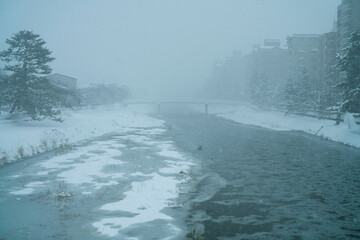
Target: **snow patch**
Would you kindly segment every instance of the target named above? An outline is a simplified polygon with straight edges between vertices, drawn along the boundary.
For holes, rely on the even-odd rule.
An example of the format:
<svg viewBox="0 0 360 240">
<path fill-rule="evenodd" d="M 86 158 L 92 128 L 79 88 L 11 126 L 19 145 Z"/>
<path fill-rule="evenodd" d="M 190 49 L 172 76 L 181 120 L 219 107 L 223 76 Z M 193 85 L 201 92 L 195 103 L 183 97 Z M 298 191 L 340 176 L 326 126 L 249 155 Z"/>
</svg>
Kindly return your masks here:
<svg viewBox="0 0 360 240">
<path fill-rule="evenodd" d="M 131 185 L 131 190 L 124 193 L 126 198 L 116 202 L 108 203 L 100 207 L 100 210 L 108 212 L 119 211 L 129 213 L 134 216 L 120 217 L 113 217 L 105 218 L 93 223 L 93 227 L 96 228 L 98 233 L 109 237 L 113 237 L 137 224 L 147 223 L 156 220 L 162 220 L 167 222 L 168 228 L 172 230 L 174 237 L 181 231 L 172 223 L 173 219 L 161 211 L 166 208 L 172 205 L 172 199 L 176 198 L 181 193 L 178 184 L 183 183 L 186 177 L 184 175 L 182 179 L 177 179 L 180 173 L 188 172 L 190 167 L 193 163 L 188 160 L 184 161 L 185 157 L 174 149 L 174 147 L 168 142 L 164 142 L 156 146 L 160 149 L 159 155 L 176 158 L 180 161 L 172 160 L 164 160 L 167 166 L 158 170 L 158 172 L 154 172 L 150 174 L 144 174 L 138 171 L 129 175 L 134 176 L 142 176 L 151 177 L 150 179 L 140 182 L 133 182 Z M 141 141 L 141 143 L 148 142 L 147 138 L 146 141 Z M 158 173 L 164 173 L 164 176 Z"/>
<path fill-rule="evenodd" d="M 43 186 L 46 182 L 47 182 L 49 181 L 42 182 L 39 181 L 35 182 L 31 182 L 26 185 L 27 188 L 31 188 Z"/>
<path fill-rule="evenodd" d="M 173 150 L 173 148 L 171 144 L 169 144 L 165 143 L 167 144 L 162 144 L 160 145 L 161 151 L 157 154 L 161 156 L 168 157 L 178 159 L 185 159 L 183 155 L 177 151 Z"/>
<path fill-rule="evenodd" d="M 26 195 L 30 194 L 35 190 L 32 188 L 26 188 L 19 190 L 10 192 L 10 194 L 19 195 Z"/>
<path fill-rule="evenodd" d="M 344 124 L 348 126 L 348 129 L 356 129 L 358 128 L 358 124 L 357 126 L 354 116 L 350 113 L 346 113 L 344 117 Z"/>
<path fill-rule="evenodd" d="M 41 167 L 53 170 L 65 169 L 56 176 L 67 183 L 79 186 L 83 184 L 91 184 L 95 189 L 99 189 L 105 186 L 114 185 L 119 183 L 113 179 L 118 179 L 123 177 L 124 173 L 109 173 L 103 172 L 104 167 L 108 165 L 116 166 L 125 163 L 115 158 L 121 155 L 121 150 L 112 148 L 112 147 L 117 145 L 116 140 L 107 141 L 108 145 L 104 145 L 97 142 L 99 144 L 95 144 L 85 147 L 79 148 L 75 151 L 67 153 L 67 154 L 55 157 L 40 164 Z M 101 151 L 97 155 L 96 151 Z"/>
<path fill-rule="evenodd" d="M 280 131 L 295 130 L 302 131 L 345 144 L 360 148 L 360 127 L 355 124 L 353 117 L 350 113 L 345 116 L 345 122 L 336 126 L 335 121 L 318 119 L 310 117 L 306 117 L 280 112 L 259 109 L 247 105 L 238 107 L 233 111 L 226 113 L 220 113 L 224 111 L 224 107 L 212 108 L 212 113 L 221 117 L 237 122 L 250 125 L 258 126 Z"/>
<path fill-rule="evenodd" d="M 163 125 L 164 121 L 150 117 L 144 114 L 136 113 L 130 109 L 117 105 L 110 106 L 100 106 L 96 108 L 83 109 L 78 111 L 66 109 L 62 117 L 65 121 L 61 123 L 48 120 L 38 121 L 24 121 L 20 119 L 6 120 L 6 114 L 0 115 L 0 159 L 3 155 L 7 157 L 8 161 L 12 161 L 20 157 L 19 150 L 21 147 L 24 156 L 30 156 L 59 146 L 63 144 L 71 144 L 86 139 L 103 135 L 111 132 L 126 133 L 135 129 L 133 128 L 142 128 L 145 133 L 152 134 L 159 134 L 163 131 L 159 128 Z"/>
<path fill-rule="evenodd" d="M 93 223 L 93 226 L 102 234 L 112 237 L 116 236 L 120 228 L 123 230 L 135 224 L 148 222 L 159 219 L 166 220 L 172 220 L 171 217 L 161 212 L 165 208 L 169 206 L 169 199 L 177 197 L 177 180 L 172 177 L 165 177 L 153 172 L 152 179 L 142 182 L 134 182 L 130 191 L 125 192 L 126 197 L 120 201 L 103 205 L 100 209 L 108 211 L 122 211 L 137 214 L 133 217 L 105 218 L 97 222 Z"/>
</svg>

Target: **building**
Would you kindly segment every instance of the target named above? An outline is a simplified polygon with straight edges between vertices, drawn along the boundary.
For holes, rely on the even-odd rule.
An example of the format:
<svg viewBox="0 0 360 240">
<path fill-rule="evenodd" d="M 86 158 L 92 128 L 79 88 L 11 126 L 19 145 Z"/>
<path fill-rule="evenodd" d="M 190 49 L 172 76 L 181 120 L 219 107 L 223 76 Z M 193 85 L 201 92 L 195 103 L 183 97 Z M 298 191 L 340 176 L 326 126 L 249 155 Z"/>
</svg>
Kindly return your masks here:
<svg viewBox="0 0 360 240">
<path fill-rule="evenodd" d="M 337 13 L 337 20 L 338 44 L 338 48 L 340 51 L 346 47 L 348 43 L 348 40 L 352 32 L 360 29 L 360 1 L 358 0 L 342 0 L 342 3 L 338 6 Z"/>
<path fill-rule="evenodd" d="M 77 85 L 77 79 L 64 75 L 56 73 L 46 76 L 47 79 L 49 79 L 49 81 L 53 83 L 64 87 L 70 90 L 75 90 Z"/>
<path fill-rule="evenodd" d="M 339 76 L 338 78 L 337 63 L 337 32 L 333 31 L 334 32 L 329 32 L 321 35 L 321 75 L 320 86 L 319 86 L 322 91 L 321 98 L 323 105 L 327 106 L 331 106 L 335 105 L 338 100 L 338 93 L 334 87 L 338 82 Z"/>
<path fill-rule="evenodd" d="M 335 32 L 327 32 L 329 33 L 322 34 L 321 37 L 321 77 L 322 83 L 325 83 L 330 81 L 328 80 L 333 80 L 330 82 L 336 82 L 336 74 L 337 56 L 336 58 L 337 52 L 337 33 Z"/>
<path fill-rule="evenodd" d="M 265 91 L 263 96 L 267 95 L 264 100 L 270 105 L 275 104 L 279 102 L 288 77 L 287 73 L 288 55 L 287 48 L 281 47 L 279 39 L 265 39 L 263 45 L 258 44 L 254 45 L 252 52 L 244 56 L 244 62 L 243 60 L 244 67 L 243 80 L 246 84 L 247 94 L 247 98 L 254 98 L 254 83 L 261 91 Z"/>
<path fill-rule="evenodd" d="M 254 67 L 253 71 L 266 76 L 268 80 L 269 86 L 271 90 L 278 90 L 278 88 L 284 86 L 288 77 L 287 73 L 288 55 L 288 49 L 280 47 L 280 39 L 264 39 L 264 45 L 256 47 L 253 52 Z"/>
<path fill-rule="evenodd" d="M 243 59 L 241 51 L 233 51 L 232 55 L 226 58 L 225 61 L 216 62 L 213 67 L 212 76 L 208 80 L 207 96 L 222 99 L 239 99 L 243 97 L 245 91 L 242 80 L 243 78 Z"/>
<path fill-rule="evenodd" d="M 322 34 L 320 38 L 321 38 L 321 77 L 322 83 L 328 82 L 332 78 L 332 82 L 336 82 L 336 74 L 337 56 L 336 58 L 337 52 L 337 33 L 335 32 L 327 32 L 329 33 Z"/>
<path fill-rule="evenodd" d="M 280 39 L 265 39 L 264 42 L 264 46 L 271 47 L 280 47 Z"/>
<path fill-rule="evenodd" d="M 288 50 L 289 54 L 288 69 L 289 79 L 295 84 L 299 83 L 301 79 L 303 74 L 306 73 L 313 83 L 316 89 L 320 89 L 321 85 L 322 76 L 321 71 L 321 34 L 294 34 L 287 37 Z"/>
</svg>

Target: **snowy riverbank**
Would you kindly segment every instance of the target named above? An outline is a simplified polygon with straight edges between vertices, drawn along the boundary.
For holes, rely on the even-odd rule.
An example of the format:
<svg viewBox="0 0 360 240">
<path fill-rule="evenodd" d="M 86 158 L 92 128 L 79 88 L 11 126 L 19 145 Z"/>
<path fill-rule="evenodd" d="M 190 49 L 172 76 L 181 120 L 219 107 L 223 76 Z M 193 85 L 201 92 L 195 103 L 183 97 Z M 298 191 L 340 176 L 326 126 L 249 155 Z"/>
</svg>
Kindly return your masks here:
<svg viewBox="0 0 360 240">
<path fill-rule="evenodd" d="M 58 147 L 66 147 L 70 144 L 86 139 L 103 135 L 104 134 L 116 131 L 124 131 L 129 128 L 136 128 L 157 127 L 163 125 L 164 122 L 158 119 L 152 118 L 144 114 L 140 114 L 136 113 L 130 109 L 115 105 L 110 106 L 104 106 L 93 108 L 88 108 L 76 111 L 72 110 L 65 110 L 62 117 L 65 122 L 54 122 L 49 120 L 39 121 L 24 121 L 23 118 L 8 120 L 6 114 L 0 115 L 0 156 L 1 164 L 5 162 L 10 162 L 20 158 L 33 155 Z"/>
<path fill-rule="evenodd" d="M 245 106 L 233 107 L 224 107 L 222 106 L 209 108 L 210 113 L 226 119 L 241 123 L 258 126 L 280 131 L 293 130 L 303 131 L 312 134 L 334 141 L 360 148 L 360 126 L 349 126 L 348 122 L 346 122 L 336 125 L 334 121 L 330 120 L 317 119 L 310 117 L 306 117 L 279 112 L 263 110 L 249 105 L 243 105 Z"/>
<path fill-rule="evenodd" d="M 8 122 L 8 137 L 13 140 L 7 143 L 8 149 L 13 149 L 16 137 L 32 146 L 38 146 L 46 133 L 55 131 L 63 137 L 67 137 L 72 141 L 77 141 L 72 147 L 59 153 L 54 151 L 29 159 L 23 164 L 19 162 L 0 169 L 0 193 L 2 206 L 0 210 L 6 218 L 0 219 L 0 236 L 6 236 L 12 239 L 25 239 L 29 234 L 41 239 L 49 239 L 60 234 L 66 238 L 87 239 L 106 239 L 110 238 L 125 239 L 184 239 L 188 231 L 185 219 L 189 207 L 188 192 L 191 188 L 193 160 L 177 149 L 176 145 L 168 135 L 166 126 L 163 121 L 141 114 L 137 114 L 126 108 L 101 107 L 101 108 L 69 112 L 64 123 L 38 122 L 38 126 L 33 122 Z M 20 217 L 30 211 L 36 213 L 37 219 Z M 22 225 L 23 231 L 15 231 L 14 226 Z M 56 213 L 48 215 L 48 211 Z"/>
</svg>

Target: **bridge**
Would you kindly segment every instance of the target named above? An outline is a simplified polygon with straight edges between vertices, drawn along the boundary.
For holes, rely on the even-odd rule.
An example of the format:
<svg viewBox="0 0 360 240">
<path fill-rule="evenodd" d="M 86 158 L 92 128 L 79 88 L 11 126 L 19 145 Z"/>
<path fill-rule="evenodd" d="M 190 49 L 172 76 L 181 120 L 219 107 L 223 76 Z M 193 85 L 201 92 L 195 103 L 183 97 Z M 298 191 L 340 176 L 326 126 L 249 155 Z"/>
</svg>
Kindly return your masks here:
<svg viewBox="0 0 360 240">
<path fill-rule="evenodd" d="M 228 105 L 235 106 L 244 105 L 244 103 L 229 101 L 210 101 L 202 100 L 200 101 L 125 101 L 124 104 L 125 106 L 130 105 L 153 105 L 157 106 L 157 110 L 159 114 L 161 107 L 161 105 L 203 105 L 205 114 L 208 114 L 208 111 L 209 105 Z"/>
</svg>

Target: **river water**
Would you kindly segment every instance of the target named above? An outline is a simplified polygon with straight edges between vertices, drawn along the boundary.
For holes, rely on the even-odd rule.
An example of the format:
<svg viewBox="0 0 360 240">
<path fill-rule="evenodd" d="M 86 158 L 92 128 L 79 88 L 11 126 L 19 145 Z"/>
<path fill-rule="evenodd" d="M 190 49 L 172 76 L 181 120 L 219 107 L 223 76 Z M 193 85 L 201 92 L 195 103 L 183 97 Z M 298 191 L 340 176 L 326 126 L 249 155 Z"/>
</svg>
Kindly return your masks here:
<svg viewBox="0 0 360 240">
<path fill-rule="evenodd" d="M 192 152 L 200 167 L 194 170 L 198 184 L 192 195 L 192 209 L 188 221 L 189 226 L 198 232 L 202 232 L 205 239 L 360 239 L 360 150 L 304 133 L 293 131 L 276 131 L 234 123 L 216 117 L 197 114 L 165 114 L 161 116 L 168 122 L 171 134 L 180 149 L 187 152 Z"/>
<path fill-rule="evenodd" d="M 162 213 L 172 216 L 176 225 L 185 231 L 195 230 L 208 240 L 215 239 L 360 239 L 360 150 L 313 136 L 305 133 L 292 131 L 276 131 L 234 123 L 212 116 L 193 114 L 185 111 L 180 114 L 164 114 L 159 117 L 167 121 L 167 132 L 150 137 L 158 141 L 174 142 L 176 149 L 191 157 L 195 165 L 189 173 L 193 180 L 191 194 L 178 202 L 185 207 L 163 209 Z M 101 234 L 95 229 L 93 223 L 105 218 L 129 218 L 134 216 L 122 211 L 102 212 L 98 209 L 105 203 L 120 201 L 131 188 L 131 182 L 142 180 L 132 174 L 141 171 L 147 174 L 166 165 L 169 158 L 160 156 L 156 147 L 150 147 L 144 144 L 123 139 L 116 135 L 107 135 L 81 144 L 69 152 L 57 155 L 51 152 L 0 168 L 0 239 L 109 239 L 109 236 Z M 104 168 L 101 173 L 108 175 L 81 186 L 88 187 L 91 194 L 79 191 L 80 188 L 59 180 L 64 171 L 70 171 L 74 167 L 88 162 L 90 157 L 102 159 L 110 153 L 116 154 L 108 157 L 111 162 L 119 161 L 118 166 L 111 164 L 112 168 Z M 130 232 L 124 232 L 118 227 L 120 233 L 111 239 L 163 239 L 172 235 L 171 229 L 164 222 L 153 222 L 146 225 L 139 225 Z M 64 158 L 66 154 L 70 154 L 70 160 L 76 164 L 68 169 L 61 165 L 52 172 L 38 166 L 55 158 Z M 14 195 L 8 193 L 20 189 L 30 184 L 37 190 L 30 194 Z M 59 192 L 75 193 L 66 201 L 59 201 Z M 81 153 L 80 149 L 96 146 L 96 151 L 88 151 Z M 119 184 L 107 186 L 115 178 Z M 184 218 L 188 213 L 187 226 L 183 225 Z M 96 190 L 92 184 L 105 187 Z M 122 152 L 121 158 L 116 155 L 118 150 Z M 134 135 L 134 140 L 139 140 L 141 136 Z"/>
</svg>

